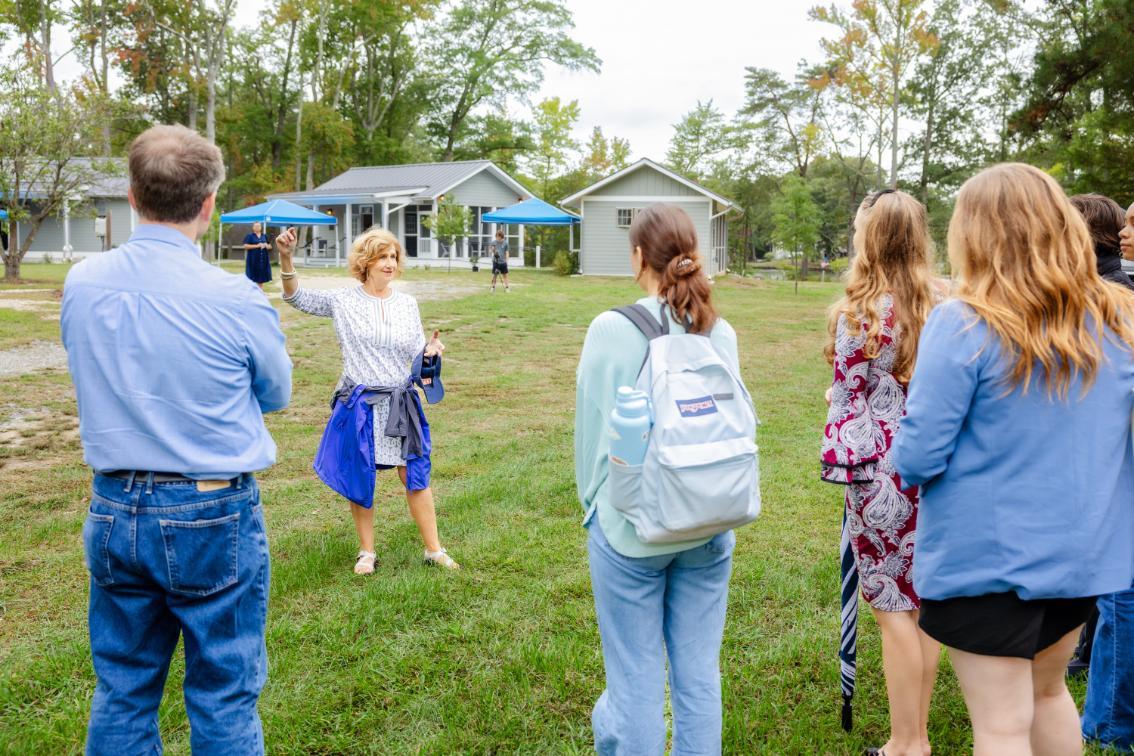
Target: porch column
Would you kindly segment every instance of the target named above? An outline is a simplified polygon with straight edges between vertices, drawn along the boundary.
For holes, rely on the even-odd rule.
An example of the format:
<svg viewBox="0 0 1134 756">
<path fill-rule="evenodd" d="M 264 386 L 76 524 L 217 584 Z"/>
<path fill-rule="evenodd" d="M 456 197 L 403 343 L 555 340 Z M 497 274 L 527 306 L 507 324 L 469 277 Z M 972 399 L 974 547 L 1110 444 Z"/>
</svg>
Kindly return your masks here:
<svg viewBox="0 0 1134 756">
<path fill-rule="evenodd" d="M 73 249 L 70 242 L 70 213 L 69 200 L 64 199 L 63 204 L 63 234 L 64 242 L 62 251 L 64 260 L 70 260 Z"/>
<path fill-rule="evenodd" d="M 311 247 L 307 248 L 305 250 L 303 262 L 305 268 L 307 265 L 307 260 L 310 255 L 311 248 L 312 246 L 317 252 L 318 248 L 318 241 L 320 240 L 322 227 L 318 226 L 313 226 L 311 232 Z M 316 203 L 312 208 L 314 212 L 319 212 L 319 207 Z"/>
<path fill-rule="evenodd" d="M 130 210 L 130 228 L 132 233 L 135 229 L 137 224 L 138 216 L 136 210 L 131 205 Z"/>
<path fill-rule="evenodd" d="M 436 220 L 438 213 L 438 203 L 436 199 L 432 201 L 432 214 L 434 227 L 431 231 L 429 239 L 430 257 L 434 258 L 438 258 L 438 254 L 440 250 L 439 243 L 437 240 L 436 227 Z M 420 244 L 420 235 L 419 242 Z"/>
<path fill-rule="evenodd" d="M 388 202 L 384 199 L 381 203 L 381 220 L 382 228 L 389 231 L 389 219 Z"/>
<path fill-rule="evenodd" d="M 352 205 L 348 203 L 344 207 L 344 244 L 349 245 L 352 243 Z M 336 267 L 341 266 L 340 250 L 338 246 L 336 249 Z"/>
</svg>

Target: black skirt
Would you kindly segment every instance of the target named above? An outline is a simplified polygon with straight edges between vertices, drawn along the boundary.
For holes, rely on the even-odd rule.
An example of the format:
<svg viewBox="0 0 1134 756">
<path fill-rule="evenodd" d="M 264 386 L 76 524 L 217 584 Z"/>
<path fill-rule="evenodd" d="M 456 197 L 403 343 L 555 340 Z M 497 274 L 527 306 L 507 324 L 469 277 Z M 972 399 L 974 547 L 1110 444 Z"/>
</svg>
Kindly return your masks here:
<svg viewBox="0 0 1134 756">
<path fill-rule="evenodd" d="M 245 273 L 248 278 L 257 283 L 264 283 L 272 281 L 272 274 L 268 250 L 256 249 L 246 250 L 245 264 L 246 262 Z"/>
<path fill-rule="evenodd" d="M 937 600 L 922 598 L 919 625 L 930 637 L 949 647 L 981 655 L 1031 659 L 1086 622 L 1095 606 L 1095 597 L 1064 599 L 1044 599 L 1022 600 L 1013 592 Z"/>
</svg>

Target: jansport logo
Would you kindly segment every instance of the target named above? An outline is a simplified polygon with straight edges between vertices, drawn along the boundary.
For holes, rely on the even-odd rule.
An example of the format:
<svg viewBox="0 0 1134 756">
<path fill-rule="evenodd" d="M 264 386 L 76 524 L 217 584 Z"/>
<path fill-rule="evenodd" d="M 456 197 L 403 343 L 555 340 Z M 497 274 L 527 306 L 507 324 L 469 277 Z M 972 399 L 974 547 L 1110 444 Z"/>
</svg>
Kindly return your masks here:
<svg viewBox="0 0 1134 756">
<path fill-rule="evenodd" d="M 676 404 L 680 414 L 684 417 L 694 417 L 706 415 L 718 412 L 716 404 L 712 396 L 706 396 L 704 397 L 686 400 L 676 400 Z"/>
</svg>

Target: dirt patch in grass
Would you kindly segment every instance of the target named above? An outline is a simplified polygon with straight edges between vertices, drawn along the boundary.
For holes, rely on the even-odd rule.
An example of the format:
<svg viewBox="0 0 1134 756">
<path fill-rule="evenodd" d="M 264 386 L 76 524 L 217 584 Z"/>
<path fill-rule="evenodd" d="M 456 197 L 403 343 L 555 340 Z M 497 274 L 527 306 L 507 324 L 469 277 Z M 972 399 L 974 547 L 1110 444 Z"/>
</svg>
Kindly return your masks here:
<svg viewBox="0 0 1134 756">
<path fill-rule="evenodd" d="M 53 411 L 44 407 L 17 410 L 0 419 L 0 470 L 6 476 L 29 471 L 50 469 L 61 461 L 54 452 L 77 445 L 79 441 L 78 419 L 74 416 Z"/>
</svg>

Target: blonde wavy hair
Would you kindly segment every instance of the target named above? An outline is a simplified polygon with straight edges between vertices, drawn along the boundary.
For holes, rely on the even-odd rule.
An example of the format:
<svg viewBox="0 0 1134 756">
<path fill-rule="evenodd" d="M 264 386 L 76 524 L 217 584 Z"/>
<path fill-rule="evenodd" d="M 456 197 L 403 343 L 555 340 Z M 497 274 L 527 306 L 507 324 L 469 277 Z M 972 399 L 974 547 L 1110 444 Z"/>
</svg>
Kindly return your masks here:
<svg viewBox="0 0 1134 756">
<path fill-rule="evenodd" d="M 1009 390 L 1020 387 L 1026 394 L 1034 379 L 1045 386 L 1048 394 L 1065 399 L 1075 376 L 1082 378 L 1084 392 L 1090 388 L 1103 357 L 1102 326 L 1108 326 L 1119 342 L 1130 349 L 1134 342 L 1134 298 L 1098 276 L 1092 239 L 1082 215 L 1073 207 L 1057 182 L 1041 170 L 1017 162 L 991 166 L 967 181 L 960 190 L 948 232 L 949 257 L 959 280 L 957 298 L 969 305 L 997 336 L 1009 360 L 1015 362 L 1006 381 Z M 1037 361 L 1041 375 L 1036 379 Z"/>
<path fill-rule="evenodd" d="M 893 189 L 869 195 L 860 206 L 855 219 L 854 248 L 856 253 L 848 272 L 845 295 L 830 308 L 828 319 L 829 338 L 825 351 L 828 362 L 833 364 L 835 351 L 834 340 L 840 316 L 845 316 L 850 330 L 855 333 L 866 324 L 865 356 L 872 360 L 879 356 L 883 320 L 880 301 L 885 294 L 891 294 L 894 324 L 901 328 L 893 374 L 901 383 L 908 383 L 915 363 L 921 330 L 936 300 L 930 267 L 932 245 L 925 207 L 909 194 Z"/>
<path fill-rule="evenodd" d="M 347 263 L 349 272 L 358 280 L 365 283 L 370 266 L 382 253 L 387 252 L 391 247 L 396 251 L 398 272 L 402 272 L 404 265 L 404 251 L 397 239 L 392 233 L 383 228 L 374 227 L 356 237 L 348 254 Z"/>
</svg>

